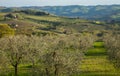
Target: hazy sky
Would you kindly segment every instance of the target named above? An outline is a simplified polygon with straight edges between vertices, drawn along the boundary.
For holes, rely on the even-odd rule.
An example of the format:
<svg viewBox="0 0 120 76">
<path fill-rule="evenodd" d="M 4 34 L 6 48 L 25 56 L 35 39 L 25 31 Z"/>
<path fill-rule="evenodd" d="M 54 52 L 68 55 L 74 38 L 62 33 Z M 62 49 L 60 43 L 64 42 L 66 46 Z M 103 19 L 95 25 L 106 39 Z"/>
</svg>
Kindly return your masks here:
<svg viewBox="0 0 120 76">
<path fill-rule="evenodd" d="M 120 4 L 120 0 L 0 0 L 0 6 L 6 6 L 10 7 L 8 6 L 12 7 L 17 6 L 17 7 L 22 6 L 60 6 L 65 5 L 63 6 L 68 5 L 107 5 L 116 4 Z"/>
</svg>

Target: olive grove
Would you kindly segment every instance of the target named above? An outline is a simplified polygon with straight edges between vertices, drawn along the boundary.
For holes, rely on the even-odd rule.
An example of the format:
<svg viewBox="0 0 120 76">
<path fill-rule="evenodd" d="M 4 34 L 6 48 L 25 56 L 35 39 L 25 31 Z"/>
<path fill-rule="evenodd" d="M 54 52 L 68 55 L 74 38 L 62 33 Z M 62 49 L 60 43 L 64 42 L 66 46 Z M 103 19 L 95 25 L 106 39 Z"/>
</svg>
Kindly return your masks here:
<svg viewBox="0 0 120 76">
<path fill-rule="evenodd" d="M 25 36 L 21 35 L 21 36 L 8 37 L 4 37 L 0 39 L 0 54 L 1 56 L 0 63 L 1 61 L 0 66 L 3 64 L 5 65 L 3 66 L 10 65 L 6 68 L 9 68 L 9 70 L 11 65 L 14 69 L 14 76 L 18 76 L 19 72 L 20 71 L 18 71 L 20 67 L 18 66 L 21 64 L 28 64 L 32 66 L 33 67 L 29 68 L 30 70 L 31 68 L 32 72 L 31 76 L 35 76 L 39 75 L 44 76 L 69 76 L 73 74 L 77 74 L 80 73 L 80 67 L 81 61 L 84 55 L 85 50 L 86 50 L 92 46 L 94 40 L 93 40 L 92 36 L 86 37 L 88 36 L 79 35 L 75 35 L 57 36 L 45 36 L 41 37 L 33 36 Z M 7 64 L 4 64 L 5 63 Z M 1 68 L 2 70 L 2 67 Z"/>
</svg>

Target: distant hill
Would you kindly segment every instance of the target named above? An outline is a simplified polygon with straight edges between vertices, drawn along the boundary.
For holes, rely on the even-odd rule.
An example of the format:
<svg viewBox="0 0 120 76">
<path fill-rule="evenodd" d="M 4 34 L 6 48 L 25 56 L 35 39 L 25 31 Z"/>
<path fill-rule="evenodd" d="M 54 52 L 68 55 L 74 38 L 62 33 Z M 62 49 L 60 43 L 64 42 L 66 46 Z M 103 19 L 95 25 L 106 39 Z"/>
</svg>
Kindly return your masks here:
<svg viewBox="0 0 120 76">
<path fill-rule="evenodd" d="M 19 10 L 23 10 L 30 9 L 45 11 L 52 14 L 60 16 L 73 17 L 78 17 L 91 20 L 102 20 L 106 21 L 104 20 L 108 21 L 111 20 L 109 21 L 114 20 L 119 21 L 120 19 L 120 5 L 105 5 L 89 6 L 82 6 L 76 5 L 73 5 L 69 6 L 46 6 L 42 7 L 38 6 L 22 7 L 16 8 L 17 7 L 11 8 L 6 8 L 4 7 L 0 8 L 0 12 L 7 12 Z"/>
<path fill-rule="evenodd" d="M 113 19 L 118 20 L 119 19 L 120 21 L 120 5 L 105 5 L 91 6 L 79 6 L 75 5 L 73 6 L 56 6 L 48 7 L 50 6 L 46 7 L 42 7 L 41 9 L 50 13 L 52 13 L 59 16 L 75 17 L 85 18 L 85 19 L 100 20 L 104 20 Z"/>
</svg>

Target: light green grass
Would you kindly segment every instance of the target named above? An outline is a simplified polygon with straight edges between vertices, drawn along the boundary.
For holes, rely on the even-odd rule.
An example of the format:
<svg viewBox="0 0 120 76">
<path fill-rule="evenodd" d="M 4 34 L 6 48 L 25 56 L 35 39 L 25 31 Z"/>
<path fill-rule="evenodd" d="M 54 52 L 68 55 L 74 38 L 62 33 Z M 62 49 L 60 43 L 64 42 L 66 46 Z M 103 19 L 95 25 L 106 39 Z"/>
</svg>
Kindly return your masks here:
<svg viewBox="0 0 120 76">
<path fill-rule="evenodd" d="M 85 54 L 85 55 L 90 56 L 95 56 L 106 55 L 107 53 L 107 51 L 104 47 L 104 43 L 102 42 L 96 42 L 93 44 L 93 48 L 92 48 L 88 50 L 87 51 Z"/>
<path fill-rule="evenodd" d="M 25 14 L 26 18 L 30 18 L 34 19 L 39 20 L 52 21 L 60 21 L 60 17 L 48 16 L 36 16 L 26 15 Z"/>
<path fill-rule="evenodd" d="M 95 42 L 93 45 L 94 47 L 99 48 L 104 47 L 104 42 Z"/>
<path fill-rule="evenodd" d="M 56 22 L 61 22 L 74 23 L 79 23 L 80 22 L 81 23 L 85 23 L 89 21 L 81 19 L 69 18 L 62 17 L 52 16 L 37 16 L 29 15 L 25 15 L 26 18 L 29 18 L 38 20 L 42 20 Z"/>
<path fill-rule="evenodd" d="M 93 44 L 94 48 L 89 49 L 86 53 L 84 59 L 83 59 L 80 67 L 81 69 L 81 74 L 77 75 L 80 76 L 120 76 L 120 74 L 118 70 L 116 70 L 116 69 L 112 63 L 110 63 L 110 62 L 107 58 L 107 54 L 106 53 L 107 51 L 104 47 L 104 43 L 102 42 L 96 42 Z"/>
<path fill-rule="evenodd" d="M 85 57 L 85 58 L 82 62 L 82 64 L 81 68 L 82 72 L 115 72 L 115 67 L 114 69 L 113 64 L 110 63 L 109 60 L 107 60 L 106 56 L 89 56 Z"/>
<path fill-rule="evenodd" d="M 85 55 L 90 56 L 95 56 L 106 55 L 107 52 L 105 48 L 91 48 L 93 49 L 89 49 L 85 54 Z"/>
</svg>

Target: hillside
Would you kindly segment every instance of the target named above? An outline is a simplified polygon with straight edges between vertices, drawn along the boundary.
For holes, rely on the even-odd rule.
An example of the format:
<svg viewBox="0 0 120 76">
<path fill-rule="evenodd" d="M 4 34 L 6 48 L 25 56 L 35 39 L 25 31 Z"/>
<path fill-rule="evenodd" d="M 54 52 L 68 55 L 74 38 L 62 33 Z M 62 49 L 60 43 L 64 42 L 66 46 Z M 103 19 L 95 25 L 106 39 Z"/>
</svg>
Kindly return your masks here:
<svg viewBox="0 0 120 76">
<path fill-rule="evenodd" d="M 48 12 L 52 14 L 60 16 L 73 17 L 79 17 L 84 19 L 95 20 L 102 20 L 109 21 L 114 20 L 119 21 L 120 19 L 120 5 L 105 5 L 89 6 L 82 6 L 76 5 L 72 5 L 70 6 L 47 6 L 41 7 L 37 6 L 25 7 L 18 7 L 20 8 L 16 7 L 13 7 L 9 8 L 1 7 L 0 12 L 7 12 L 24 9 L 24 10 L 27 9 L 32 9 L 37 10 L 41 11 L 40 10 Z"/>
<path fill-rule="evenodd" d="M 108 5 L 110 6 L 105 5 L 91 6 L 79 6 L 76 5 L 72 6 L 60 6 L 46 7 L 40 8 L 43 10 L 57 15 L 62 16 L 75 17 L 79 17 L 89 19 L 97 19 L 98 18 L 99 19 L 103 17 L 109 17 L 111 15 L 117 15 L 117 13 L 120 13 L 120 6 L 118 5 Z"/>
<path fill-rule="evenodd" d="M 49 7 L 45 7 L 41 8 L 42 10 L 52 13 L 56 15 L 62 16 L 73 17 L 78 17 L 93 20 L 106 20 L 111 19 L 120 20 L 120 5 L 105 5 L 91 6 L 80 6 L 74 5 L 76 6 L 61 6 Z"/>
<path fill-rule="evenodd" d="M 0 56 L 1 54 L 0 63 L 0 76 L 120 76 L 119 64 L 120 60 L 119 42 L 120 34 L 120 24 L 114 21 L 110 23 L 104 21 L 92 20 L 88 20 L 77 17 L 77 18 L 58 16 L 45 12 L 30 8 L 29 10 L 25 10 L 25 8 L 21 10 L 16 10 L 8 12 L 4 12 L 0 13 Z M 56 72 L 56 71 L 57 69 L 60 69 Z M 112 61 L 110 60 L 113 59 Z M 116 62 L 113 61 L 118 61 Z"/>
<path fill-rule="evenodd" d="M 42 13 L 42 15 L 37 15 L 33 13 L 28 14 L 27 12 L 27 14 L 22 11 L 15 11 L 17 12 L 9 13 L 1 13 L 0 16 L 0 23 L 5 24 L 9 24 L 13 29 L 14 27 L 12 26 L 18 25 L 18 27 L 16 29 L 16 33 L 21 34 L 19 33 L 24 34 L 22 33 L 29 34 L 51 34 L 49 33 L 56 34 L 64 34 L 81 33 L 86 33 L 97 34 L 101 34 L 106 31 L 104 30 L 109 27 L 108 26 L 106 23 L 98 21 L 91 21 L 78 18 L 74 18 L 60 17 L 48 14 L 46 14 L 42 12 L 39 12 L 39 14 L 41 14 Z M 104 25 L 106 26 L 103 26 Z"/>
<path fill-rule="evenodd" d="M 0 23 L 3 24 L 8 24 L 13 28 L 14 25 L 19 25 L 16 30 L 16 33 L 19 33 L 24 34 L 22 33 L 29 34 L 46 34 L 50 33 L 59 34 L 64 34 L 81 33 L 89 33 L 97 35 L 102 35 L 106 33 L 111 32 L 111 30 L 117 31 L 119 32 L 120 27 L 119 25 L 120 23 L 118 19 L 116 20 L 112 20 L 108 19 L 108 22 L 95 20 L 87 20 L 79 17 L 75 18 L 59 16 L 53 15 L 53 14 L 42 11 L 38 11 L 37 9 L 33 9 L 33 7 L 26 7 L 28 8 L 22 7 L 22 10 L 20 10 L 20 8 L 13 11 L 8 12 L 4 12 L 0 13 Z M 2 7 L 0 8 L 4 8 L 6 7 Z M 36 6 L 35 8 L 37 8 Z M 12 9 L 11 7 L 10 9 Z"/>
</svg>

